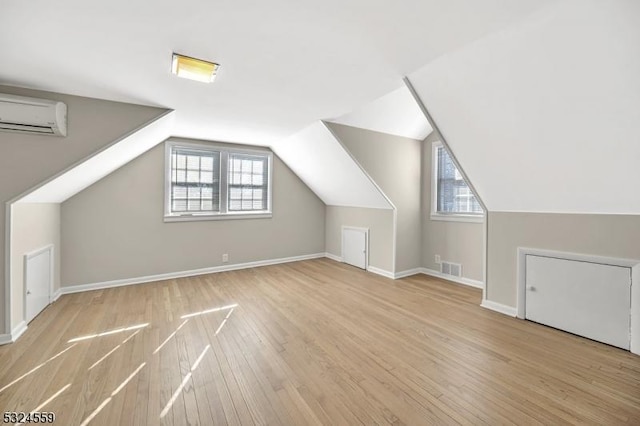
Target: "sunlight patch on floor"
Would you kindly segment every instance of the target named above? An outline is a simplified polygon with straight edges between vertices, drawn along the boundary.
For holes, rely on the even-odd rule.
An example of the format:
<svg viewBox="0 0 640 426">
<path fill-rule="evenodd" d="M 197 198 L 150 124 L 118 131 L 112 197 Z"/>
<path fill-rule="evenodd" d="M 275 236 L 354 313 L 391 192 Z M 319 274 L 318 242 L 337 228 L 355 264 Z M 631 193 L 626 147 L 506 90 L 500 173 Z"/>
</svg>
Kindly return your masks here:
<svg viewBox="0 0 640 426">
<path fill-rule="evenodd" d="M 134 378 L 138 373 L 146 364 L 146 362 L 144 362 L 132 373 L 112 392 L 110 396 L 103 401 L 81 424 L 81 426 L 85 426 L 95 418 L 100 412 L 112 399 L 114 397 L 126 386 L 128 382 Z"/>
<path fill-rule="evenodd" d="M 191 368 L 190 372 L 186 375 L 179 386 L 163 409 L 160 415 L 161 419 L 165 417 L 168 412 L 171 408 L 183 389 L 191 378 L 194 371 L 195 371 L 207 352 L 211 347 L 209 343 L 205 348 L 198 358 L 196 360 Z"/>
<path fill-rule="evenodd" d="M 33 373 L 48 363 L 57 358 L 72 348 L 77 345 L 74 342 L 74 344 L 63 350 L 57 354 L 35 367 L 33 369 L 19 377 L 10 383 L 1 388 L 0 389 L 0 393 L 21 380 L 26 377 Z"/>
<path fill-rule="evenodd" d="M 90 339 L 98 337 L 101 337 L 114 334 L 142 328 L 149 326 L 149 323 L 142 323 L 144 324 L 139 324 L 126 327 L 123 327 L 95 334 L 78 337 L 69 340 L 68 343 L 71 343 Z"/>
</svg>

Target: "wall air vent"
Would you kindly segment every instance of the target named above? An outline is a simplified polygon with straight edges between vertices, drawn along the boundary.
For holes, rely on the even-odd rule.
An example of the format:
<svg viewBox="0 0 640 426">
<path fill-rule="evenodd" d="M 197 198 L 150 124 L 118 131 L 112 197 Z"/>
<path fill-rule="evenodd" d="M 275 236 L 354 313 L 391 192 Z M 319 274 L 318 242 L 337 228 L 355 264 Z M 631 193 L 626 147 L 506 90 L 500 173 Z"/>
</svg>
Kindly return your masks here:
<svg viewBox="0 0 640 426">
<path fill-rule="evenodd" d="M 14 132 L 32 134 L 39 134 L 59 136 L 67 136 L 67 106 L 62 102 L 9 95 L 0 94 L 0 130 Z"/>
<path fill-rule="evenodd" d="M 462 275 L 461 270 L 462 272 L 462 266 L 461 264 L 444 261 L 442 261 L 441 264 L 441 273 L 457 277 L 461 277 Z"/>
</svg>

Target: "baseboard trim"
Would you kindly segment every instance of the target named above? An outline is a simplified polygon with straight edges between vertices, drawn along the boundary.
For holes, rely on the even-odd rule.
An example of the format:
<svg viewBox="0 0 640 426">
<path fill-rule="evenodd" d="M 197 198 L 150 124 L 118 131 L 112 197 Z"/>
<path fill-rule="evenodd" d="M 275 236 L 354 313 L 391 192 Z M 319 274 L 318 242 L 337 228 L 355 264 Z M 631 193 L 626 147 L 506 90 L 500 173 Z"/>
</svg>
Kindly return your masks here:
<svg viewBox="0 0 640 426">
<path fill-rule="evenodd" d="M 484 289 L 484 282 L 475 280 L 469 278 L 461 277 L 457 277 L 441 273 L 441 272 L 427 268 L 421 268 L 421 272 L 427 275 L 447 280 L 455 282 L 461 284 L 477 288 Z"/>
<path fill-rule="evenodd" d="M 397 272 L 393 275 L 395 280 L 396 279 L 402 278 L 418 274 L 423 273 L 422 268 L 414 268 L 408 270 Z"/>
<path fill-rule="evenodd" d="M 243 263 L 190 270 L 160 274 L 132 278 L 85 284 L 63 287 L 59 290 L 61 295 L 87 291 L 104 289 L 171 279 L 181 278 L 214 273 L 252 268 L 319 258 L 325 257 L 325 253 L 317 253 L 315 254 L 305 255 Z"/>
<path fill-rule="evenodd" d="M 394 279 L 394 273 L 369 265 L 367 271 L 387 278 Z"/>
<path fill-rule="evenodd" d="M 517 317 L 517 308 L 509 306 L 485 299 L 481 302 L 481 307 L 494 311 L 499 312 L 499 313 L 513 317 Z"/>
<path fill-rule="evenodd" d="M 27 325 L 25 321 L 22 321 L 14 328 L 10 334 L 0 334 L 0 345 L 3 345 L 15 342 L 27 329 Z"/>
<path fill-rule="evenodd" d="M 325 254 L 324 252 L 324 257 L 326 257 L 330 259 L 338 262 L 342 262 L 342 257 L 335 255 L 331 253 L 326 252 Z"/>
<path fill-rule="evenodd" d="M 57 301 L 62 294 L 62 289 L 60 288 L 54 292 L 52 298 L 51 302 L 53 303 L 53 302 Z"/>
<path fill-rule="evenodd" d="M 14 342 L 28 329 L 26 321 L 22 321 L 12 330 L 11 335 L 12 342 Z"/>
</svg>

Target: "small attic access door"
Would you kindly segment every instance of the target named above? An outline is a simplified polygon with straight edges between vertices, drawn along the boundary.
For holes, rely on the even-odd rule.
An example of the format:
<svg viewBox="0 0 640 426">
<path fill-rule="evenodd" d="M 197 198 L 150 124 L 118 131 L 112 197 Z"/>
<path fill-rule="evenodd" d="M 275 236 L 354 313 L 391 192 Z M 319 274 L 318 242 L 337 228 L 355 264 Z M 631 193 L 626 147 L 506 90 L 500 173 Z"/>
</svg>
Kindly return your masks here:
<svg viewBox="0 0 640 426">
<path fill-rule="evenodd" d="M 557 252 L 538 249 L 519 248 L 518 317 L 534 321 L 640 354 L 640 264 L 637 260 L 613 258 L 582 254 Z"/>
<path fill-rule="evenodd" d="M 368 236 L 369 230 L 365 228 L 342 226 L 342 258 L 343 262 L 366 270 L 368 265 Z"/>
<path fill-rule="evenodd" d="M 31 322 L 39 313 L 51 303 L 51 299 L 53 282 L 53 245 L 50 245 L 29 253 L 24 256 L 24 274 L 25 286 L 24 291 L 25 315 L 25 319 L 27 323 Z"/>
</svg>

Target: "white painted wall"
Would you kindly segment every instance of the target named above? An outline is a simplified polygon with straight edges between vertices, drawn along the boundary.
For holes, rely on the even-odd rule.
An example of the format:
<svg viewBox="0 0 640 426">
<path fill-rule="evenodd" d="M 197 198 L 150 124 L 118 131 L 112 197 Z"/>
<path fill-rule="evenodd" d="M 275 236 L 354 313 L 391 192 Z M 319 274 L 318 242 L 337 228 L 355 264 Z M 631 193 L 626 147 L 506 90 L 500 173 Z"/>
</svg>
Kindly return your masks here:
<svg viewBox="0 0 640 426">
<path fill-rule="evenodd" d="M 421 266 L 420 232 L 421 224 L 420 209 L 421 143 L 416 140 L 338 124 L 330 123 L 330 127 L 334 133 L 390 200 L 396 208 L 395 239 L 389 243 L 395 245 L 395 269 L 391 272 L 400 272 L 417 268 Z"/>
<path fill-rule="evenodd" d="M 292 136 L 273 145 L 273 150 L 316 194 L 327 205 L 354 207 L 392 209 L 392 207 L 384 196 L 335 137 L 324 122 L 318 121 Z"/>
<path fill-rule="evenodd" d="M 340 117 L 330 120 L 331 122 L 393 135 L 419 140 L 423 140 L 432 130 L 428 121 L 407 87 L 403 83 L 401 87 Z"/>
<path fill-rule="evenodd" d="M 68 107 L 68 136 L 63 138 L 47 136 L 0 132 L 0 201 L 3 206 L 0 210 L 0 277 L 3 283 L 3 289 L 0 293 L 0 333 L 14 328 L 18 324 L 12 324 L 5 310 L 10 278 L 7 273 L 11 261 L 8 257 L 9 248 L 5 243 L 8 233 L 5 203 L 107 146 L 124 135 L 155 119 L 167 110 L 162 109 L 33 90 L 7 86 L 0 86 L 0 93 L 58 100 L 66 103 Z"/>
<path fill-rule="evenodd" d="M 272 214 L 271 218 L 164 222 L 165 160 L 164 144 L 162 143 L 64 202 L 61 207 L 62 287 L 97 283 L 206 268 L 224 266 L 221 255 L 228 254 L 228 265 L 306 255 L 324 253 L 325 223 L 325 204 L 275 155 L 273 159 Z"/>
<path fill-rule="evenodd" d="M 639 52 L 640 28 L 640 2 L 629 0 L 604 1 L 592 0 L 569 0 L 556 3 L 534 14 L 523 23 L 491 35 L 434 61 L 409 77 L 420 97 L 430 111 L 452 150 L 490 211 L 624 213 L 640 213 L 640 168 L 637 163 L 640 156 L 640 56 Z"/>
<path fill-rule="evenodd" d="M 462 264 L 462 277 L 478 281 L 483 281 L 483 254 L 484 248 L 483 229 L 484 223 L 432 220 L 430 215 L 432 199 L 431 195 L 432 187 L 432 142 L 439 140 L 437 134 L 433 133 L 422 143 L 422 180 L 421 189 L 422 212 L 421 216 L 422 222 L 422 266 L 432 270 L 439 271 L 441 266 L 435 263 L 435 255 L 439 255 L 442 260 Z"/>
<path fill-rule="evenodd" d="M 383 209 L 373 209 L 331 206 L 326 206 L 325 215 L 325 248 L 326 252 L 336 257 L 341 257 L 341 248 L 342 226 L 349 226 L 369 228 L 369 265 L 383 271 L 392 273 L 394 261 L 393 244 L 394 231 L 393 226 L 394 214 L 393 210 Z"/>
<path fill-rule="evenodd" d="M 14 327 L 25 319 L 24 293 L 24 255 L 49 245 L 54 245 L 54 291 L 60 289 L 60 204 L 50 203 L 21 203 L 13 205 L 12 217 L 11 262 L 11 277 L 10 281 L 12 289 L 11 301 L 12 305 L 12 323 Z"/>
</svg>

